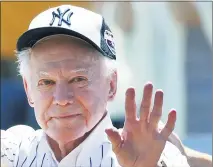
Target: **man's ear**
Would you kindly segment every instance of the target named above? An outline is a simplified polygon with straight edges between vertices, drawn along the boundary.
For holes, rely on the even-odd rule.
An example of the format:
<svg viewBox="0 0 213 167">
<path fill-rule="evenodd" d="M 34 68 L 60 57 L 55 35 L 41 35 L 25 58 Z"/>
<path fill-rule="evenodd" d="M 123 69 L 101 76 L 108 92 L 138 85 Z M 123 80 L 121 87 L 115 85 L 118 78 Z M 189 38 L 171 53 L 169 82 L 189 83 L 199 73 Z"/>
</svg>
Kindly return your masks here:
<svg viewBox="0 0 213 167">
<path fill-rule="evenodd" d="M 117 71 L 115 71 L 111 74 L 110 79 L 110 86 L 108 100 L 111 101 L 114 99 L 117 91 Z"/>
<path fill-rule="evenodd" d="M 26 78 L 23 78 L 23 83 L 25 91 L 28 101 L 29 105 L 32 107 L 34 107 L 34 102 L 32 98 L 31 92 L 29 87 L 30 87 L 29 83 L 27 82 Z"/>
</svg>

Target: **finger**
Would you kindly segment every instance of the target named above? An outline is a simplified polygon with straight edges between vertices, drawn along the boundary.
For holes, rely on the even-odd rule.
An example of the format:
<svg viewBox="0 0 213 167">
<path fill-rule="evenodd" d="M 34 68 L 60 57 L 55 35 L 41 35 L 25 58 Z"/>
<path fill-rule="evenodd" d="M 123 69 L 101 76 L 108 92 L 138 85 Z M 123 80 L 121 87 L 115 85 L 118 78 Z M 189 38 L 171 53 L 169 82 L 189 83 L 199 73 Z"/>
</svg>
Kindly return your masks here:
<svg viewBox="0 0 213 167">
<path fill-rule="evenodd" d="M 125 117 L 125 121 L 130 120 L 128 119 L 135 120 L 136 120 L 136 109 L 135 96 L 135 92 L 134 88 L 131 88 L 127 89 L 126 93 L 125 106 L 125 111 L 126 113 Z"/>
<path fill-rule="evenodd" d="M 155 94 L 154 104 L 153 109 L 150 115 L 150 119 L 149 124 L 150 122 L 150 126 L 152 129 L 156 129 L 158 126 L 158 124 L 162 115 L 163 98 L 163 91 L 161 90 L 157 90 Z"/>
<path fill-rule="evenodd" d="M 112 144 L 112 148 L 115 154 L 118 153 L 120 147 L 123 141 L 121 136 L 118 130 L 114 129 L 106 129 L 105 131 L 108 137 L 108 138 Z"/>
<path fill-rule="evenodd" d="M 174 129 L 176 120 L 176 112 L 173 108 L 173 110 L 171 110 L 168 116 L 168 118 L 167 122 L 165 126 L 161 132 L 161 134 L 164 138 L 164 139 L 168 140 L 169 135 L 170 136 Z"/>
<path fill-rule="evenodd" d="M 150 111 L 151 102 L 153 87 L 152 83 L 147 83 L 144 87 L 143 96 L 140 109 L 140 120 L 143 122 L 147 122 L 148 120 L 149 115 Z"/>
</svg>

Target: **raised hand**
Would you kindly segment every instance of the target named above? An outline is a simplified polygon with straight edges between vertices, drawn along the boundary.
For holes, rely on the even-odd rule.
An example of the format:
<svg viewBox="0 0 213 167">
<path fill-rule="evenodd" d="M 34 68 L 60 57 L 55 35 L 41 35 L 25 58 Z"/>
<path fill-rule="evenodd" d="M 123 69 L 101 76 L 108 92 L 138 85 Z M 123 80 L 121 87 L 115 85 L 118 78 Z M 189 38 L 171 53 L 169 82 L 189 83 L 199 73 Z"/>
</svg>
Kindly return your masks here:
<svg viewBox="0 0 213 167">
<path fill-rule="evenodd" d="M 158 126 L 162 113 L 163 98 L 163 94 L 162 90 L 157 90 L 155 94 L 154 101 L 154 105 L 151 111 L 151 102 L 153 89 L 153 85 L 151 83 L 147 83 L 144 87 L 143 96 L 140 108 L 140 118 L 137 117 L 136 109 L 135 96 L 135 91 L 133 88 L 129 88 L 126 92 L 125 109 L 126 113 L 124 127 L 121 133 L 116 129 L 107 129 L 106 132 L 110 141 L 111 141 L 114 153 L 115 153 L 119 163 L 123 167 L 156 167 L 159 159 L 167 141 L 169 136 L 172 132 L 174 128 L 176 120 L 176 110 L 171 110 L 168 116 L 167 122 L 164 128 L 159 132 Z"/>
</svg>

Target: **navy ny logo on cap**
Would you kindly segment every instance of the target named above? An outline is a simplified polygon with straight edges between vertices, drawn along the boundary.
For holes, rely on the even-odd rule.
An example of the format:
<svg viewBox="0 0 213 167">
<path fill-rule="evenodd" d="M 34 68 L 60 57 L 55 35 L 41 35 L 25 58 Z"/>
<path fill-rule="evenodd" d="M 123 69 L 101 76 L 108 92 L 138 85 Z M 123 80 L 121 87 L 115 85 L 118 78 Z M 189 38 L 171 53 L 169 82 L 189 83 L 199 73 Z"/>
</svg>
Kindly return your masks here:
<svg viewBox="0 0 213 167">
<path fill-rule="evenodd" d="M 69 8 L 67 9 L 62 13 L 59 7 L 57 10 L 58 13 L 57 14 L 54 10 L 52 13 L 52 17 L 53 16 L 51 23 L 50 21 L 50 26 L 52 26 L 54 22 L 56 17 L 59 19 L 58 26 L 61 26 L 62 25 L 62 21 L 63 22 L 68 25 L 71 25 L 70 19 L 73 14 L 73 12 L 71 12 Z M 65 21 L 64 17 L 67 12 L 69 12 L 66 19 Z"/>
</svg>

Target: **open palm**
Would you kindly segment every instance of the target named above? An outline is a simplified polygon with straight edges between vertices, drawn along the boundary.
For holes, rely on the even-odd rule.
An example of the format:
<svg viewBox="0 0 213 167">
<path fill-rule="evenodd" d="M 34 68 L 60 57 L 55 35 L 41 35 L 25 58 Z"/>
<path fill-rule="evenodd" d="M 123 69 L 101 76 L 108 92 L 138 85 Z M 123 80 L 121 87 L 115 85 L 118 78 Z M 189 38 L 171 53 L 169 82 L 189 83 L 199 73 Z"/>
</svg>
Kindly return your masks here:
<svg viewBox="0 0 213 167">
<path fill-rule="evenodd" d="M 106 132 L 110 141 L 112 142 L 113 150 L 118 160 L 119 164 L 123 167 L 156 167 L 156 166 L 170 134 L 171 134 L 174 128 L 176 119 L 176 110 L 171 110 L 168 116 L 167 122 L 164 128 L 160 132 L 158 129 L 158 124 L 160 120 L 162 113 L 163 97 L 163 93 L 161 90 L 157 90 L 155 94 L 154 103 L 152 110 L 151 109 L 151 102 L 153 89 L 153 85 L 151 83 L 147 83 L 144 87 L 143 96 L 140 108 L 140 118 L 137 117 L 136 109 L 135 96 L 135 91 L 133 88 L 129 88 L 126 92 L 125 109 L 126 113 L 125 117 L 125 121 L 123 129 L 121 133 L 116 129 L 107 129 Z"/>
</svg>

